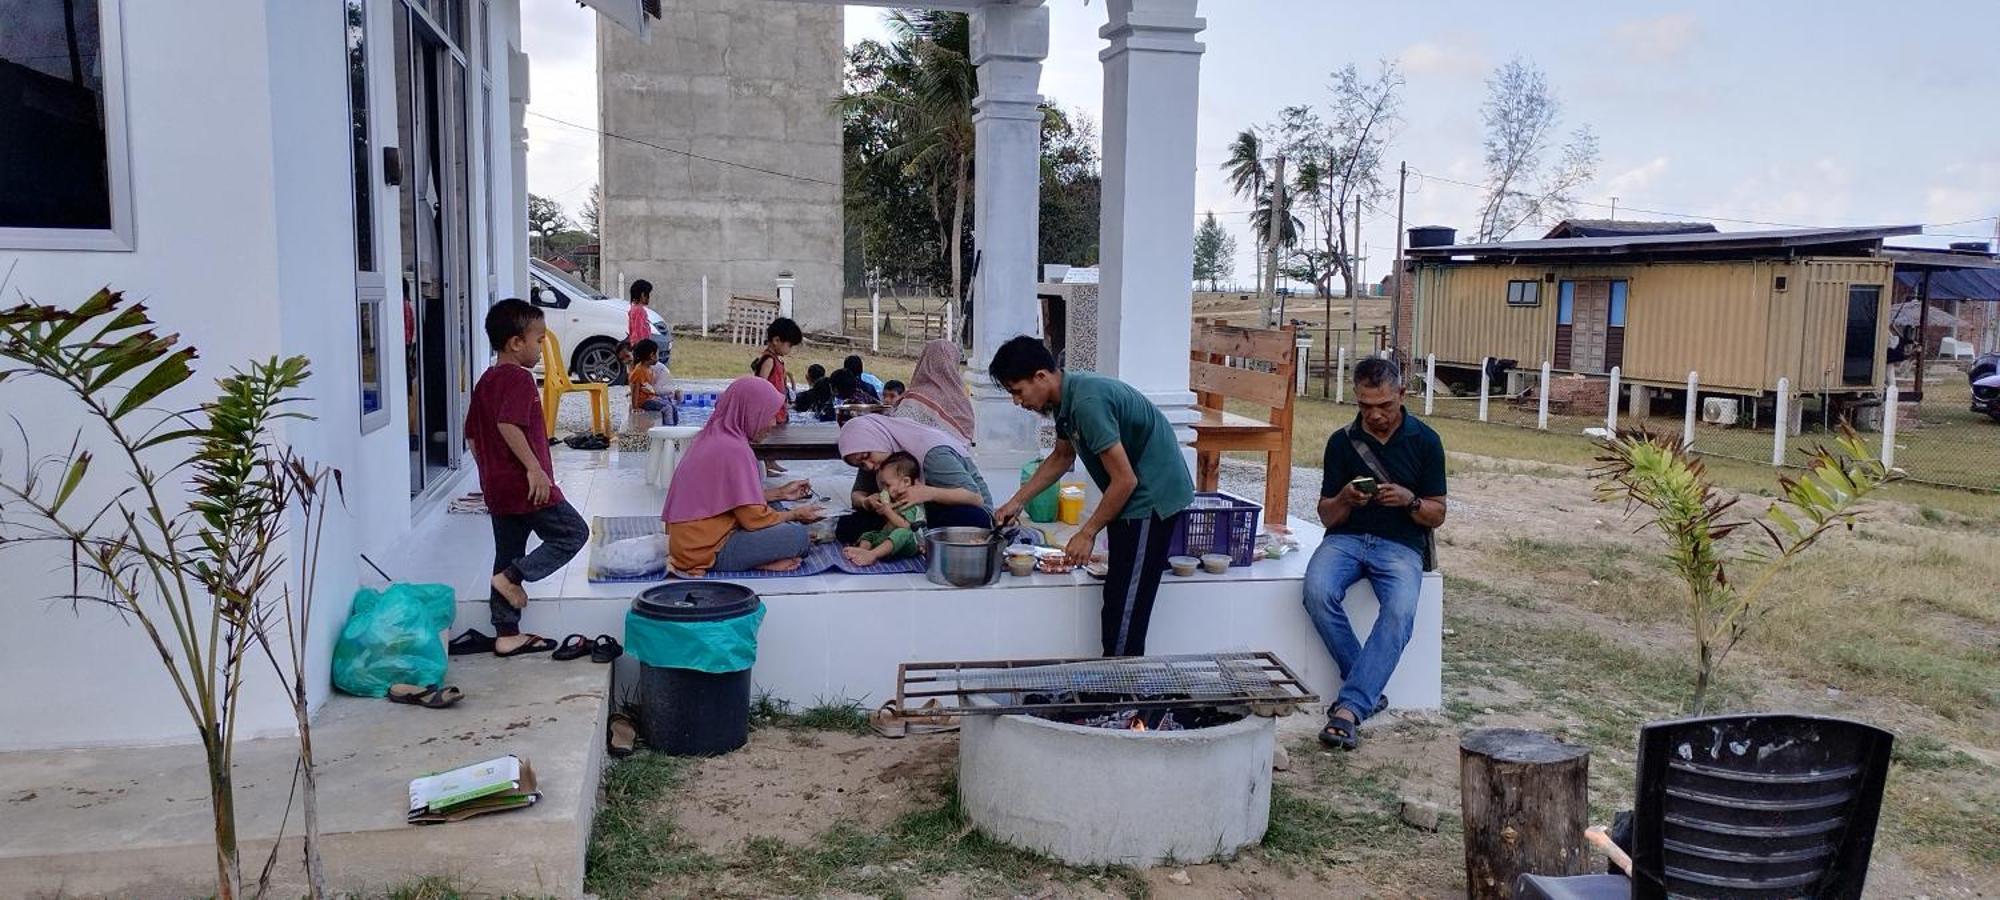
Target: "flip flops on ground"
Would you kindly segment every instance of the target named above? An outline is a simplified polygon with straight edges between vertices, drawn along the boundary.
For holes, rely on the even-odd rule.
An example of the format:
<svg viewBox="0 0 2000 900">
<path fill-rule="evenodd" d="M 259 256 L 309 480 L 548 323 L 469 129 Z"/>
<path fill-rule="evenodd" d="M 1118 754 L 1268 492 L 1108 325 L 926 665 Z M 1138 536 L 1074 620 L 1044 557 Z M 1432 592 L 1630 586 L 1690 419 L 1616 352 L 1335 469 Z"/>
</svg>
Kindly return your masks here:
<svg viewBox="0 0 2000 900">
<path fill-rule="evenodd" d="M 622 645 L 614 638 L 606 634 L 601 634 L 594 639 L 588 638 L 581 634 L 573 633 L 564 638 L 559 648 L 553 652 L 552 658 L 558 661 L 566 661 L 588 656 L 594 663 L 608 663 L 623 655 L 624 651 Z"/>
<path fill-rule="evenodd" d="M 913 713 L 903 711 L 894 699 L 885 703 L 867 717 L 870 727 L 880 736 L 897 739 L 910 735 L 947 733 L 958 730 L 959 724 L 955 717 L 943 714 L 941 704 L 935 699 L 929 699 Z"/>
<path fill-rule="evenodd" d="M 448 653 L 453 656 L 486 653 L 494 651 L 495 638 L 476 629 L 469 629 L 450 640 L 448 644 Z"/>
<path fill-rule="evenodd" d="M 497 643 L 493 651 L 493 655 L 501 658 L 549 652 L 555 650 L 559 644 L 554 640 L 536 635 L 523 635 L 526 639 L 519 645 L 511 650 L 503 651 L 498 648 Z"/>
<path fill-rule="evenodd" d="M 611 713 L 607 725 L 607 749 L 611 756 L 618 758 L 629 756 L 635 751 L 637 737 L 635 720 L 630 714 L 621 711 Z"/>
<path fill-rule="evenodd" d="M 394 703 L 422 706 L 433 709 L 442 709 L 450 707 L 463 699 L 463 692 L 455 686 L 443 686 L 436 684 L 420 687 L 415 685 L 398 683 L 390 686 L 386 698 Z"/>
</svg>

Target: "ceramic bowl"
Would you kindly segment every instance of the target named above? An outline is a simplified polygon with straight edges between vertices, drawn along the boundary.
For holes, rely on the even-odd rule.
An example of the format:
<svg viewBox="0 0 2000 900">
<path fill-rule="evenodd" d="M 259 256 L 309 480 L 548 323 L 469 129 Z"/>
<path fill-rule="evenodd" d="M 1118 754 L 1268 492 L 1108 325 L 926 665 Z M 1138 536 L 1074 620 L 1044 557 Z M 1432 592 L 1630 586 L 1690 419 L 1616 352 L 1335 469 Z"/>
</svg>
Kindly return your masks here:
<svg viewBox="0 0 2000 900">
<path fill-rule="evenodd" d="M 1200 562 L 1196 557 L 1188 556 L 1172 556 L 1167 560 L 1172 571 L 1176 576 L 1185 577 L 1193 575 Z"/>
<path fill-rule="evenodd" d="M 1200 556 L 1200 562 L 1203 569 L 1212 574 L 1225 574 L 1233 562 L 1233 558 L 1227 554 L 1211 553 Z"/>
<path fill-rule="evenodd" d="M 1037 559 L 1033 554 L 1017 554 L 1006 557 L 1006 565 L 1011 574 L 1018 577 L 1024 577 L 1029 575 L 1036 569 Z"/>
</svg>

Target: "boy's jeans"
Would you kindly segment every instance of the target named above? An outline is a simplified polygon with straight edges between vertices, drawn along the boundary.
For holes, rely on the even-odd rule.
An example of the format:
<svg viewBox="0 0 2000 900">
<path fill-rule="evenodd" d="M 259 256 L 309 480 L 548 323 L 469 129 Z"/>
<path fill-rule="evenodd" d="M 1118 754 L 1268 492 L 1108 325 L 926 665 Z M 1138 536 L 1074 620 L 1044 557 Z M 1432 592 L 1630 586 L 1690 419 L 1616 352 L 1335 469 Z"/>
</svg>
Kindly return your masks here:
<svg viewBox="0 0 2000 900">
<path fill-rule="evenodd" d="M 517 584 L 541 580 L 561 569 L 581 550 L 589 536 L 589 525 L 565 500 L 525 514 L 491 516 L 495 547 L 494 574 L 504 573 Z M 521 613 L 495 590 L 489 593 L 489 609 L 496 636 L 518 635 Z M 531 553 L 526 551 L 527 538 L 532 533 L 543 542 Z"/>
<path fill-rule="evenodd" d="M 1411 635 L 1423 578 L 1421 553 L 1408 546 L 1374 535 L 1328 534 L 1308 564 L 1304 582 L 1304 606 L 1342 673 L 1343 684 L 1334 708 L 1345 706 L 1360 719 L 1366 719 L 1383 705 L 1382 693 Z M 1343 606 L 1346 590 L 1365 577 L 1370 582 L 1381 609 L 1365 644 L 1359 643 Z"/>
</svg>

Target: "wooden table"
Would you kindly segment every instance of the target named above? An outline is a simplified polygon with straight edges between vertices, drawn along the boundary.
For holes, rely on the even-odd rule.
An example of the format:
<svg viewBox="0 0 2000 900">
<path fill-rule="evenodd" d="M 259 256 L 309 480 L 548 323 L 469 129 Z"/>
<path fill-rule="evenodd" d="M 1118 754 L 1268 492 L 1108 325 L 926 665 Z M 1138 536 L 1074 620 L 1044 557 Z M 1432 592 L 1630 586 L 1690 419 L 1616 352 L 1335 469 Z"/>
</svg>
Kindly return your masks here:
<svg viewBox="0 0 2000 900">
<path fill-rule="evenodd" d="M 806 424 L 790 424 L 774 428 L 761 440 L 753 441 L 751 446 L 758 458 L 768 460 L 808 460 L 841 458 L 836 444 L 840 426 L 833 423 L 810 423 Z"/>
</svg>

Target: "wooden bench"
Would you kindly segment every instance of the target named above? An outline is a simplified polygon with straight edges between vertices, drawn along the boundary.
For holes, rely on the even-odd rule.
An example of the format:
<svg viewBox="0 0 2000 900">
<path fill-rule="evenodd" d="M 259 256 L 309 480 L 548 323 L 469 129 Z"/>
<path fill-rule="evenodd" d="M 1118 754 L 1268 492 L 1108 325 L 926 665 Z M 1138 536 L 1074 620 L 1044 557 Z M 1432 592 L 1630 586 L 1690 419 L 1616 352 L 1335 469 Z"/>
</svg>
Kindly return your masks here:
<svg viewBox="0 0 2000 900">
<path fill-rule="evenodd" d="M 732 343 L 756 345 L 764 343 L 769 325 L 778 317 L 779 305 L 777 299 L 740 295 L 734 295 L 729 298 L 726 308 L 725 324 Z"/>
<path fill-rule="evenodd" d="M 1294 326 L 1272 329 L 1231 326 L 1224 321 L 1197 320 L 1191 340 L 1190 388 L 1196 393 L 1200 419 L 1194 424 L 1198 490 L 1213 491 L 1217 488 L 1221 452 L 1236 450 L 1261 451 L 1267 455 L 1264 523 L 1283 525 L 1288 511 L 1291 473 L 1296 347 Z M 1224 404 L 1233 399 L 1269 409 L 1266 420 L 1227 411 Z"/>
</svg>

